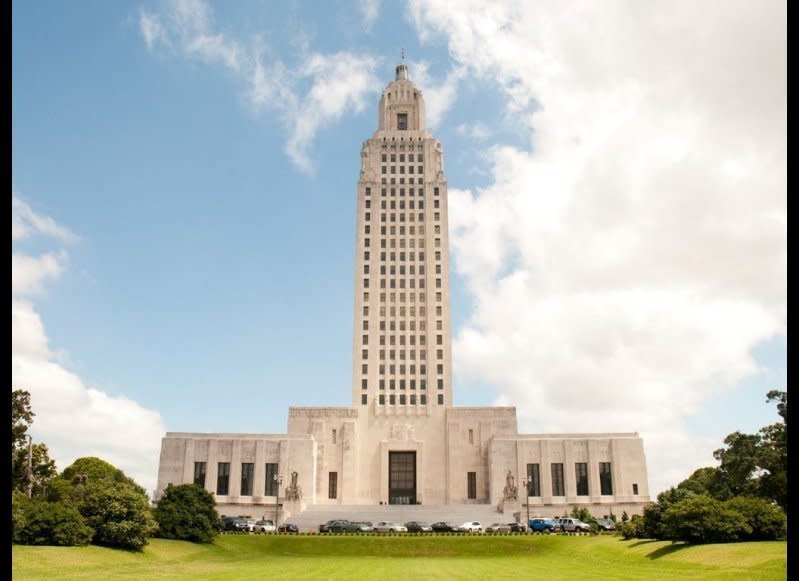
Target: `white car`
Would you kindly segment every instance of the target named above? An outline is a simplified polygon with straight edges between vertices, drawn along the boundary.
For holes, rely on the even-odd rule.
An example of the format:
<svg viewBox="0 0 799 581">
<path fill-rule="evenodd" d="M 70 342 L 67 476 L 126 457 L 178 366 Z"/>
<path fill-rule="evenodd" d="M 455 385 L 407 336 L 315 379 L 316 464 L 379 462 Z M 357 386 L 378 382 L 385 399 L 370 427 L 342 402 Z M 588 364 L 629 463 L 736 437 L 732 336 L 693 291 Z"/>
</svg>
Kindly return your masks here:
<svg viewBox="0 0 799 581">
<path fill-rule="evenodd" d="M 457 527 L 457 531 L 462 532 L 482 532 L 483 528 L 482 524 L 478 521 L 468 521 Z"/>
<path fill-rule="evenodd" d="M 258 520 L 253 523 L 250 529 L 253 532 L 265 533 L 270 532 L 276 532 L 276 528 L 272 520 Z"/>
<path fill-rule="evenodd" d="M 407 532 L 407 528 L 405 526 L 398 523 L 382 521 L 377 523 L 373 527 L 374 532 Z"/>
</svg>

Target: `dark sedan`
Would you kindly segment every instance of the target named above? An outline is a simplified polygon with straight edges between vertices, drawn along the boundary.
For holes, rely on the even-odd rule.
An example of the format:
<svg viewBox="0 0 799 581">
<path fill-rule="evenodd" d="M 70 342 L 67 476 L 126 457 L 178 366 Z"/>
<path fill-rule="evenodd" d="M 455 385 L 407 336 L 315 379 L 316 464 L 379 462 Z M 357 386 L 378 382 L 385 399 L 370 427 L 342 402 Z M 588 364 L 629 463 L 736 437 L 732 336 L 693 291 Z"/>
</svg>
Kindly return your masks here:
<svg viewBox="0 0 799 581">
<path fill-rule="evenodd" d="M 291 523 L 283 523 L 278 528 L 278 532 L 283 533 L 298 533 L 299 529 L 298 525 Z"/>
<path fill-rule="evenodd" d="M 431 527 L 433 532 L 457 532 L 457 527 L 446 522 L 442 521 L 440 522 L 432 523 Z"/>
<path fill-rule="evenodd" d="M 321 533 L 334 532 L 330 530 L 332 526 L 339 527 L 343 523 L 349 522 L 348 521 L 344 521 L 340 519 L 333 519 L 335 520 L 330 520 L 325 523 L 319 525 L 319 532 Z"/>
<path fill-rule="evenodd" d="M 338 520 L 331 523 L 328 523 L 327 532 L 333 533 L 354 532 L 359 532 L 361 529 L 361 523 L 344 520 Z"/>
<path fill-rule="evenodd" d="M 512 523 L 507 523 L 510 528 L 510 532 L 526 532 L 527 528 L 523 523 L 511 522 Z"/>
<path fill-rule="evenodd" d="M 408 532 L 432 532 L 433 530 L 432 526 L 428 524 L 423 522 L 412 521 L 404 524 Z"/>
</svg>

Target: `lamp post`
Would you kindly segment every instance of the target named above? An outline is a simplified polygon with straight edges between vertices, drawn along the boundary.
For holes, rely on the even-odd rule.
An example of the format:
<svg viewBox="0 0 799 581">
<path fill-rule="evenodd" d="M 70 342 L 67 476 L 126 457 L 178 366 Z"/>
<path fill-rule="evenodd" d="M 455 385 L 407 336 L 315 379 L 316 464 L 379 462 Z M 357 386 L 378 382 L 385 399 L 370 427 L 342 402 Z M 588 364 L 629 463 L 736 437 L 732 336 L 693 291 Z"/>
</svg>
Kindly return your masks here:
<svg viewBox="0 0 799 581">
<path fill-rule="evenodd" d="M 276 484 L 275 499 L 275 528 L 277 531 L 278 523 L 278 501 L 280 489 L 282 485 L 283 479 L 282 474 L 274 474 L 273 479 Z"/>
<path fill-rule="evenodd" d="M 529 522 L 530 518 L 529 511 L 529 490 L 528 485 L 530 484 L 531 480 L 527 477 L 522 480 L 525 492 L 525 501 L 527 516 L 526 527 L 530 528 L 529 527 Z"/>
</svg>

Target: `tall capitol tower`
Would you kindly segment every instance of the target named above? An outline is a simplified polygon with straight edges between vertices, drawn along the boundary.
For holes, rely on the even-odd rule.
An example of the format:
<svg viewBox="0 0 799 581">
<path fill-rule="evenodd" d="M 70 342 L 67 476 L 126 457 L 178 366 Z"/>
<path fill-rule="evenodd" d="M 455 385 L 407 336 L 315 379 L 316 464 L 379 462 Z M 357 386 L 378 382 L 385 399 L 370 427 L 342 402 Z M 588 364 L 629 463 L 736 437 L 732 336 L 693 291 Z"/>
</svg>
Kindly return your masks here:
<svg viewBox="0 0 799 581">
<path fill-rule="evenodd" d="M 353 406 L 366 406 L 376 414 L 395 415 L 429 415 L 451 405 L 451 351 L 447 192 L 441 144 L 425 129 L 425 107 L 422 93 L 409 78 L 406 64 L 396 66 L 396 77 L 383 91 L 378 108 L 378 130 L 362 145 L 360 177 L 358 183 L 352 401 Z"/>
<path fill-rule="evenodd" d="M 407 67 L 400 63 L 379 101 L 377 131 L 362 146 L 358 187 L 351 406 L 289 407 L 286 433 L 167 433 L 162 440 L 155 502 L 170 484 L 197 483 L 214 495 L 220 514 L 257 516 L 279 510 L 278 520 L 303 518 L 314 524 L 346 514 L 362 514 L 364 520 L 393 520 L 397 514 L 384 512 L 383 505 L 413 505 L 410 520 L 440 519 L 436 505 L 469 505 L 470 517 L 492 523 L 498 511 L 513 519 L 525 510 L 535 516 L 565 515 L 575 505 L 587 507 L 595 516 L 616 513 L 640 514 L 649 497 L 643 442 L 636 432 L 543 434 L 518 434 L 515 407 L 453 407 L 450 381 L 452 377 L 447 192 L 441 144 L 426 131 L 423 93 L 410 81 Z M 342 514 L 329 505 L 353 505 Z M 302 389 L 300 384 L 275 388 Z"/>
</svg>

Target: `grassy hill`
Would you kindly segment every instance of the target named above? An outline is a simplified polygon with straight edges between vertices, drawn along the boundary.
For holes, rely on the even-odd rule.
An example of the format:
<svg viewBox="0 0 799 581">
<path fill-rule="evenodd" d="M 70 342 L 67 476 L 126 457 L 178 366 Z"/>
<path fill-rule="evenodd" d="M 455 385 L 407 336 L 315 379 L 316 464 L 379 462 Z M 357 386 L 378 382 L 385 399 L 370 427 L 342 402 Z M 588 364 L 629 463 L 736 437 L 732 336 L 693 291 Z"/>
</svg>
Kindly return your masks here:
<svg viewBox="0 0 799 581">
<path fill-rule="evenodd" d="M 211 545 L 153 539 L 141 554 L 97 547 L 12 547 L 12 573 L 15 580 L 38 579 L 336 579 L 447 579 L 631 579 L 666 580 L 710 579 L 783 580 L 787 578 L 787 542 L 770 542 L 693 546 L 656 541 L 625 540 L 610 535 L 592 536 L 540 535 L 530 536 L 324 536 L 222 535 Z"/>
</svg>

